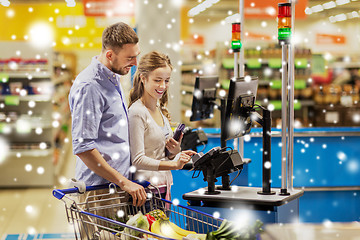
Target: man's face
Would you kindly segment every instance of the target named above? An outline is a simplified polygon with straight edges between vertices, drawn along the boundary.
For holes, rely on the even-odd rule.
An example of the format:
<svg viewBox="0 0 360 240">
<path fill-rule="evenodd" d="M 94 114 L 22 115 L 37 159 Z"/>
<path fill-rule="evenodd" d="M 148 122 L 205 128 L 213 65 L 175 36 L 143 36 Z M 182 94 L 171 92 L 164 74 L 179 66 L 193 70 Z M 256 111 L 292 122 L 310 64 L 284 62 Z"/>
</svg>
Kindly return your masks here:
<svg viewBox="0 0 360 240">
<path fill-rule="evenodd" d="M 110 63 L 110 70 L 111 70 L 116 73 L 122 75 L 127 75 L 130 70 L 132 66 L 136 66 L 137 65 L 137 61 L 136 57 L 140 54 L 140 49 L 138 44 L 124 44 L 122 48 L 116 51 L 117 52 L 113 51 L 113 57 L 111 62 Z"/>
</svg>

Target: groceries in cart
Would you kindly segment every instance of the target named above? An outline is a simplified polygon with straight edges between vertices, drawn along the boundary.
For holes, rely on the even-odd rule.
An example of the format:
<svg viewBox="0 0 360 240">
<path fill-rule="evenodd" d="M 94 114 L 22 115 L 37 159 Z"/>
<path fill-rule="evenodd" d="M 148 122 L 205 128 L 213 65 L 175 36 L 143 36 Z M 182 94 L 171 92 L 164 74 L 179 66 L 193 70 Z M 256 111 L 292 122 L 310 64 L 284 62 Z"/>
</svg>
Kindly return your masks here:
<svg viewBox="0 0 360 240">
<path fill-rule="evenodd" d="M 172 239 L 197 240 L 216 240 L 220 239 L 249 240 L 255 240 L 257 235 L 262 231 L 261 227 L 262 223 L 258 222 L 253 226 L 241 229 L 236 229 L 232 223 L 221 218 L 216 218 L 209 214 L 191 208 L 186 206 L 176 205 L 169 201 L 161 198 L 160 192 L 156 187 L 151 185 L 145 186 L 148 196 L 146 203 L 140 207 L 133 206 L 129 194 L 123 191 L 114 184 L 112 183 L 98 186 L 94 186 L 86 187 L 85 194 L 89 194 L 85 201 L 81 201 L 78 195 L 78 188 L 65 189 L 61 190 L 57 189 L 53 190 L 53 195 L 57 198 L 65 203 L 65 208 L 68 222 L 73 226 L 76 239 L 90 239 L 94 240 L 101 239 L 128 240 L 145 239 L 149 240 L 154 239 L 168 240 Z"/>
<path fill-rule="evenodd" d="M 156 209 L 144 215 L 140 212 L 130 218 L 125 224 L 128 225 L 143 229 L 171 239 L 198 240 L 221 240 L 225 239 L 238 240 L 256 240 L 258 234 L 262 232 L 262 222 L 258 220 L 252 225 L 250 225 L 240 228 L 234 225 L 234 223 L 225 219 L 217 230 L 209 232 L 206 234 L 199 234 L 193 231 L 186 230 L 181 228 L 169 220 L 169 219 L 162 210 Z M 145 238 L 145 236 L 139 232 L 133 230 L 129 228 L 125 228 L 121 233 L 117 233 L 116 236 L 120 236 L 122 240 L 130 240 L 133 238 L 125 236 L 136 236 Z"/>
<path fill-rule="evenodd" d="M 166 214 L 161 210 L 157 209 L 151 211 L 145 215 L 140 212 L 133 216 L 130 216 L 129 220 L 126 223 L 126 225 L 132 226 L 146 230 L 168 238 L 175 239 L 182 239 L 190 234 L 194 237 L 198 236 L 200 238 L 205 240 L 206 236 L 205 234 L 198 234 L 193 231 L 189 231 L 181 228 L 174 223 L 170 221 Z M 120 237 L 124 240 L 130 240 L 132 237 L 125 237 L 128 236 L 146 237 L 141 233 L 129 228 L 125 228 L 122 232 L 115 234 Z"/>
</svg>

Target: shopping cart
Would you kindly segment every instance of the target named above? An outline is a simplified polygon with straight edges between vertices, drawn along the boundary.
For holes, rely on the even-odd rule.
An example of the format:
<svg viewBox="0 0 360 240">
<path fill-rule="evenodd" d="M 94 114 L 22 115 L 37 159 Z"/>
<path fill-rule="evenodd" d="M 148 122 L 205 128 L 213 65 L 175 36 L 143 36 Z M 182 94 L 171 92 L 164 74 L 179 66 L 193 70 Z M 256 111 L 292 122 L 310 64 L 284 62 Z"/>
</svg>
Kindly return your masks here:
<svg viewBox="0 0 360 240">
<path fill-rule="evenodd" d="M 202 234 L 216 230 L 221 224 L 223 219 L 214 217 L 208 214 L 192 209 L 188 207 L 174 204 L 170 201 L 160 198 L 160 193 L 159 189 L 147 183 L 143 184 L 148 194 L 147 202 L 142 207 L 136 207 L 132 205 L 132 201 L 130 195 L 125 192 L 120 190 L 115 184 L 112 183 L 103 185 L 86 187 L 86 192 L 90 192 L 99 189 L 101 193 L 96 192 L 96 195 L 89 196 L 86 201 L 79 202 L 79 188 L 61 189 L 53 190 L 53 195 L 58 199 L 64 202 L 68 221 L 74 228 L 76 239 L 119 239 L 123 240 L 144 239 L 175 239 L 168 236 L 164 236 L 126 224 L 129 215 L 134 215 L 140 211 L 145 215 L 150 210 L 158 209 L 163 211 L 172 223 L 176 224 L 180 228 Z M 131 229 L 130 231 L 124 231 L 125 227 Z"/>
</svg>

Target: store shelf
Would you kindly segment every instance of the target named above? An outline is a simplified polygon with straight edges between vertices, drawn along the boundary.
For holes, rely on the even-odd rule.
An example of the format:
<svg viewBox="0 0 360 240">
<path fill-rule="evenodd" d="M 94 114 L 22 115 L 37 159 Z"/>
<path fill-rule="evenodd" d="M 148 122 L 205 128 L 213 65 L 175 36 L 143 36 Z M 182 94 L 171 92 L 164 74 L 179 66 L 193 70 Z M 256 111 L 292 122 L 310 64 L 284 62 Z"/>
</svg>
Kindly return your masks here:
<svg viewBox="0 0 360 240">
<path fill-rule="evenodd" d="M 38 157 L 51 156 L 53 153 L 54 149 L 50 148 L 51 149 L 43 149 L 45 150 L 37 149 L 29 149 L 31 150 L 25 149 L 13 149 L 9 152 L 9 156 L 12 157 L 21 157 L 19 158 L 26 157 Z"/>
<path fill-rule="evenodd" d="M 0 95 L 0 101 L 5 101 L 6 98 L 11 97 L 18 98 L 19 101 L 28 101 L 43 102 L 47 102 L 51 100 L 51 96 L 49 95 L 29 95 L 25 96 L 11 95 Z"/>
<path fill-rule="evenodd" d="M 194 86 L 192 85 L 183 84 L 181 87 L 181 91 L 186 91 L 184 92 L 192 94 L 194 90 Z"/>
<path fill-rule="evenodd" d="M 25 78 L 29 79 L 40 78 L 51 78 L 51 74 L 48 72 L 1 72 L 8 75 L 10 79 L 11 78 Z"/>
<path fill-rule="evenodd" d="M 29 128 L 32 129 L 41 128 L 45 129 L 46 128 L 52 128 L 52 121 L 51 119 L 47 120 L 41 120 L 23 119 L 17 119 L 27 123 Z M 17 126 L 18 126 L 16 122 L 9 122 L 11 123 L 4 122 L 0 122 L 0 132 L 1 134 L 1 129 L 5 128 L 3 127 L 17 128 Z"/>
<path fill-rule="evenodd" d="M 274 69 L 278 69 L 282 67 L 282 63 L 281 58 L 264 58 L 258 57 L 260 58 L 253 58 L 245 59 L 245 64 L 247 68 L 252 69 L 258 69 L 265 65 L 269 66 L 269 67 Z M 295 58 L 295 68 L 301 68 L 299 69 L 307 68 L 309 63 L 310 59 L 304 58 Z M 228 69 L 233 69 L 234 67 L 234 59 L 232 58 L 227 58 L 223 59 L 222 64 L 223 68 Z"/>
<path fill-rule="evenodd" d="M 200 63 L 183 63 L 181 67 L 181 71 L 193 71 L 195 69 L 199 70 L 200 68 L 201 70 L 202 64 Z"/>
<path fill-rule="evenodd" d="M 312 100 L 295 100 L 294 103 L 294 110 L 299 110 L 303 107 L 307 107 L 314 106 L 315 102 Z M 281 104 L 281 100 L 269 100 L 271 101 L 263 102 L 265 101 L 260 101 L 260 103 L 261 105 L 266 107 L 267 106 L 270 104 L 272 104 L 273 105 L 275 109 L 273 110 L 281 110 L 282 106 Z"/>
<path fill-rule="evenodd" d="M 331 68 L 344 68 L 342 69 L 351 68 L 360 68 L 360 62 L 332 62 L 334 63 L 330 63 L 328 67 Z"/>
<path fill-rule="evenodd" d="M 11 64 L 0 66 L 0 77 L 2 81 L 1 88 L 12 95 L 0 95 L 1 111 L 0 136 L 5 138 L 10 148 L 9 153 L 2 163 L 0 170 L 0 187 L 19 187 L 42 186 L 51 186 L 54 182 L 54 167 L 53 163 L 54 155 L 54 138 L 52 122 L 53 108 L 52 98 L 53 88 L 52 78 L 53 74 L 52 59 L 53 53 L 51 48 L 35 49 L 27 42 L 0 42 L 0 49 L 2 49 L 2 59 L 6 59 L 14 62 L 13 66 L 10 70 Z M 26 170 L 26 165 L 30 165 L 35 169 L 43 169 L 39 172 Z M 31 94 L 23 96 L 18 95 L 22 90 L 26 90 Z M 16 51 L 21 52 L 21 56 L 14 56 Z M 42 128 L 42 131 L 36 131 L 35 128 Z M 38 59 L 33 59 L 35 56 L 42 56 Z"/>
</svg>

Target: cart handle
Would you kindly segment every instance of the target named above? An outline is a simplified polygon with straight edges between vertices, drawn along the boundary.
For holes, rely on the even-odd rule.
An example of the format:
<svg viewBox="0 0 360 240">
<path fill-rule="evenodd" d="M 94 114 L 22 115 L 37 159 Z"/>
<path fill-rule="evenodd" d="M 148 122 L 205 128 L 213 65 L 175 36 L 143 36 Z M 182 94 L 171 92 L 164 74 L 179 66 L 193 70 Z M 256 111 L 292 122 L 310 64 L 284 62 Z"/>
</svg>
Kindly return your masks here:
<svg viewBox="0 0 360 240">
<path fill-rule="evenodd" d="M 67 194 L 76 193 L 80 193 L 79 188 L 75 187 L 74 188 L 62 189 L 54 189 L 53 192 L 53 196 L 60 200 L 61 199 Z M 109 188 L 110 184 L 114 184 L 112 183 L 106 183 L 108 184 L 96 185 L 92 186 L 88 186 L 86 187 L 86 191 L 91 191 L 96 190 Z M 133 182 L 138 184 L 144 187 L 145 188 L 149 186 L 150 184 L 151 183 L 147 181 L 143 181 L 133 180 Z"/>
</svg>

